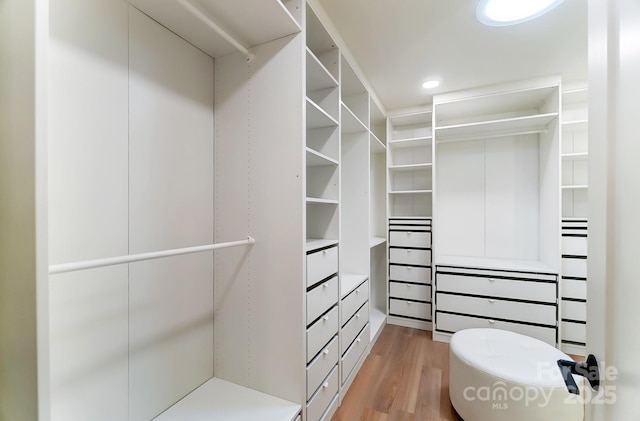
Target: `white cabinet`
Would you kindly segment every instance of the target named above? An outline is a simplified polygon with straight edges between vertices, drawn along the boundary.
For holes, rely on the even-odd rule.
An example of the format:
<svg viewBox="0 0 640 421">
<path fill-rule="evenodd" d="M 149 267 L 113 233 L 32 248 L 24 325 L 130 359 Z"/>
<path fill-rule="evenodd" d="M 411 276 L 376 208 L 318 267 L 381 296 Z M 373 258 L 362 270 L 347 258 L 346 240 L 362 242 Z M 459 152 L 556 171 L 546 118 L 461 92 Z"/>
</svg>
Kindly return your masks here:
<svg viewBox="0 0 640 421">
<path fill-rule="evenodd" d="M 431 309 L 432 295 L 431 287 L 432 225 L 431 218 L 393 218 L 389 222 L 389 319 L 391 323 L 424 329 L 431 328 L 432 313 Z"/>
<path fill-rule="evenodd" d="M 434 338 L 446 341 L 450 334 L 462 329 L 476 327 L 489 327 L 507 329 L 535 337 L 555 346 L 558 341 L 558 286 L 557 275 L 550 273 L 546 274 L 447 266 L 438 265 L 436 269 L 435 280 L 436 287 L 435 304 L 435 327 Z"/>
</svg>

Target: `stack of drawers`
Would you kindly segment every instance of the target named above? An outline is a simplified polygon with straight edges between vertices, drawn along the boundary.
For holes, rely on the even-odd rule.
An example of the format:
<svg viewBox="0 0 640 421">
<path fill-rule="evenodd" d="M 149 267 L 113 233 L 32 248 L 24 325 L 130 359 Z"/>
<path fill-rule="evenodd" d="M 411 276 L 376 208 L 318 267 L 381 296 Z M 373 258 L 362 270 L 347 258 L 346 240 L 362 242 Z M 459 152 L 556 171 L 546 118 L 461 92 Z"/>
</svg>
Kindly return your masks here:
<svg viewBox="0 0 640 421">
<path fill-rule="evenodd" d="M 320 421 L 329 407 L 337 404 L 337 400 L 339 388 L 339 374 L 338 363 L 340 354 L 338 341 L 339 317 L 338 301 L 339 297 L 338 272 L 338 248 L 336 244 L 328 247 L 317 249 L 307 253 L 307 291 L 306 296 L 307 306 L 307 398 L 306 421 Z"/>
<path fill-rule="evenodd" d="M 352 291 L 349 292 L 342 300 L 340 308 L 341 312 L 342 328 L 340 332 L 341 348 L 343 351 L 341 376 L 342 384 L 346 383 L 364 352 L 367 348 L 370 340 L 369 325 L 369 281 L 365 280 Z"/>
<path fill-rule="evenodd" d="M 557 275 L 550 273 L 533 273 L 502 270 L 482 269 L 437 265 L 436 270 L 436 294 L 435 329 L 436 333 L 451 334 L 463 329 L 487 327 L 509 330 L 539 339 L 554 346 L 557 344 L 558 296 Z"/>
<path fill-rule="evenodd" d="M 562 226 L 562 271 L 561 338 L 562 348 L 568 352 L 579 354 L 583 354 L 586 340 L 587 258 L 587 219 L 564 219 Z"/>
<path fill-rule="evenodd" d="M 414 321 L 423 323 L 431 321 L 431 218 L 427 219 L 390 219 L 389 224 L 389 308 L 390 322 L 401 320 Z M 422 324 L 417 325 L 408 323 L 414 327 L 429 328 Z"/>
</svg>

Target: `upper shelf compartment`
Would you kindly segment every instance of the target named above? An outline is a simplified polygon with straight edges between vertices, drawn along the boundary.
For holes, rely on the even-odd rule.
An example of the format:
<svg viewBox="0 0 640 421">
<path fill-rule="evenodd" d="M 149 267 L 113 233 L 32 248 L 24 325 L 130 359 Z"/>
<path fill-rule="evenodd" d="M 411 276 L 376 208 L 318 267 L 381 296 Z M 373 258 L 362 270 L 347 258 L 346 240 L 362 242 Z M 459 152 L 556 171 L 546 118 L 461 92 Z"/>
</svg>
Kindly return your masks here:
<svg viewBox="0 0 640 421">
<path fill-rule="evenodd" d="M 213 57 L 219 57 L 239 50 L 234 42 L 246 48 L 250 48 L 301 31 L 301 0 L 233 0 L 128 0 L 129 3 Z"/>
<path fill-rule="evenodd" d="M 456 93 L 442 95 L 434 97 L 435 121 L 435 127 L 434 134 L 437 142 L 526 134 L 544 132 L 555 119 L 560 115 L 559 104 L 559 91 L 556 85 L 549 84 L 538 87 L 525 86 L 509 91 L 489 93 L 478 91 L 465 97 L 458 98 Z"/>
</svg>

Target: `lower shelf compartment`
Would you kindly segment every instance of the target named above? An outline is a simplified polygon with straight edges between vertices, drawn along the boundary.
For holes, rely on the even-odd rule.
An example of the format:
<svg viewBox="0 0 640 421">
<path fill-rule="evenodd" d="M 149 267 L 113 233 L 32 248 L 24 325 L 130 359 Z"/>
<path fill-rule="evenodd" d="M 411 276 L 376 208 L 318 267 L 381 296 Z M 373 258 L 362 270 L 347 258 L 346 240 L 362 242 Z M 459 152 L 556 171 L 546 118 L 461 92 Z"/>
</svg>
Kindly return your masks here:
<svg viewBox="0 0 640 421">
<path fill-rule="evenodd" d="M 258 418 L 262 421 L 291 421 L 295 420 L 301 409 L 300 405 L 260 392 L 217 378 L 212 378 L 154 419 L 156 421 L 207 421 L 211 420 L 224 421 L 254 421 Z"/>
</svg>

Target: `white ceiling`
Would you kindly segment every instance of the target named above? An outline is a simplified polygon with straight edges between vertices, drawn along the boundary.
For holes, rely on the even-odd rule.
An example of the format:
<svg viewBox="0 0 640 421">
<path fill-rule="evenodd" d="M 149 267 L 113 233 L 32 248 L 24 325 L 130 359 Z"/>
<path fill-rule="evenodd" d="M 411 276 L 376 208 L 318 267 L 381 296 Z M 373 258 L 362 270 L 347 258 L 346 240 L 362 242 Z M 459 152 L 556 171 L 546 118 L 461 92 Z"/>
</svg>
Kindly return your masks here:
<svg viewBox="0 0 640 421">
<path fill-rule="evenodd" d="M 367 80 L 388 112 L 430 104 L 433 94 L 522 79 L 555 75 L 561 75 L 564 82 L 587 81 L 587 0 L 567 0 L 548 14 L 531 21 L 508 27 L 488 27 L 476 20 L 475 11 L 478 0 L 317 0 L 334 24 Z M 430 76 L 442 77 L 442 84 L 438 88 L 428 91 L 420 86 Z"/>
</svg>

